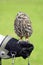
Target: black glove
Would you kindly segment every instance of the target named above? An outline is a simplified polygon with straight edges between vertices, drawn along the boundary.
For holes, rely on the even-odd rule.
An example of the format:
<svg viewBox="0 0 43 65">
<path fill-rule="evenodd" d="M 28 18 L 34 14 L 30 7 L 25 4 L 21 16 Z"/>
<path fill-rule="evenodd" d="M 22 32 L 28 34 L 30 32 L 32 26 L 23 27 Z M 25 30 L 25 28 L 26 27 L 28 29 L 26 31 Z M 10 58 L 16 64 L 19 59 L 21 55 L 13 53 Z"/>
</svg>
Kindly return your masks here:
<svg viewBox="0 0 43 65">
<path fill-rule="evenodd" d="M 30 55 L 34 47 L 33 47 L 33 45 L 25 41 L 19 41 L 19 40 L 13 38 L 7 44 L 6 46 L 5 49 L 7 49 L 9 52 L 8 54 L 10 57 L 12 57 L 12 54 L 15 54 L 15 57 L 20 57 L 20 56 L 24 58 L 26 58 L 31 55 Z M 16 53 L 16 54 L 15 53 Z"/>
<path fill-rule="evenodd" d="M 34 47 L 33 46 L 33 45 L 25 41 L 22 41 L 18 43 L 19 46 L 18 47 L 22 50 L 19 51 L 18 56 L 22 56 L 24 59 L 28 57 L 28 55 L 29 57 Z"/>
</svg>

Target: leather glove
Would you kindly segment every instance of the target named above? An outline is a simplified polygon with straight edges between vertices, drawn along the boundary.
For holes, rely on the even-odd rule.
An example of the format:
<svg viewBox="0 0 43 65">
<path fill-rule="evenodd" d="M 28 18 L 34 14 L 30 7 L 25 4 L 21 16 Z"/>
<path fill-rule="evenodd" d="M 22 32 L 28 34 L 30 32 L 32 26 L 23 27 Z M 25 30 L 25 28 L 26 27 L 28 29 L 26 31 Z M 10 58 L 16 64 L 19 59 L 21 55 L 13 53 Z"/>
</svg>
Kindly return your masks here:
<svg viewBox="0 0 43 65">
<path fill-rule="evenodd" d="M 20 46 L 17 46 L 21 49 L 18 54 L 20 56 L 21 56 L 25 59 L 29 56 L 30 56 L 31 53 L 34 47 L 33 45 L 25 41 L 22 41 L 17 44 Z"/>
</svg>

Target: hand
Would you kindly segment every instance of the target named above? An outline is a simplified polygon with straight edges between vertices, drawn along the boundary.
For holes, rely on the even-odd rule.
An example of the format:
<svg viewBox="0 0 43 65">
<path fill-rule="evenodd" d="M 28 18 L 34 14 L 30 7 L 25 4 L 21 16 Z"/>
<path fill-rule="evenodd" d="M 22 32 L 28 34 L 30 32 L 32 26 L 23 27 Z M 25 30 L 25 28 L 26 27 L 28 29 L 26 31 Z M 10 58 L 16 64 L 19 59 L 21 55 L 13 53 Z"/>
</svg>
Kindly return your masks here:
<svg viewBox="0 0 43 65">
<path fill-rule="evenodd" d="M 19 50 L 19 55 L 23 57 L 24 59 L 28 57 L 28 55 L 29 57 L 34 47 L 33 46 L 33 45 L 25 41 L 21 41 L 20 43 L 19 41 L 19 45 L 21 48 L 20 52 Z"/>
</svg>

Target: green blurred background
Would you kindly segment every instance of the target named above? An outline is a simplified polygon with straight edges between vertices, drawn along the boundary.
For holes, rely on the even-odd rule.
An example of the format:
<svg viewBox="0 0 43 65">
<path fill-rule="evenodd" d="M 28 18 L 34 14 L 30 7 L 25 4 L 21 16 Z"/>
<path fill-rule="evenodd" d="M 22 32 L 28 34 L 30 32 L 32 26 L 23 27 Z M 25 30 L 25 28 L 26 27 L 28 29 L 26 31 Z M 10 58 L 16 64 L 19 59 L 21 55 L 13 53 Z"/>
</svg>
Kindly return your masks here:
<svg viewBox="0 0 43 65">
<path fill-rule="evenodd" d="M 15 38 L 19 39 L 19 37 L 15 34 L 14 29 L 14 20 L 16 16 L 17 12 L 21 11 L 27 13 L 25 14 L 29 15 L 32 22 L 33 32 L 32 36 L 29 38 L 30 42 L 32 42 L 34 46 L 34 50 L 31 55 L 29 59 L 30 63 L 30 65 L 43 65 L 43 0 L 0 0 L 0 34 L 5 35 L 10 35 Z M 27 65 L 28 63 L 28 59 L 24 60 L 23 58 L 15 58 L 15 65 Z M 2 65 L 11 65 L 12 61 L 12 59 L 8 59 L 10 60 L 2 60 Z"/>
</svg>

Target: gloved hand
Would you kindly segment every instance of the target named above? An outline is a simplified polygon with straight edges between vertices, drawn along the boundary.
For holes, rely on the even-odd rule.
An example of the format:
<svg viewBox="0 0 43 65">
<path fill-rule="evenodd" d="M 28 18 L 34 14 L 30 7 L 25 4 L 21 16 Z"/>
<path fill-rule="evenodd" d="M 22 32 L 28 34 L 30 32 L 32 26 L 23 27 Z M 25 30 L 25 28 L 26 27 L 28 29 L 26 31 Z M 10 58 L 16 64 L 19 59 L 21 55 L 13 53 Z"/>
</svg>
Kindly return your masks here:
<svg viewBox="0 0 43 65">
<path fill-rule="evenodd" d="M 28 42 L 24 41 L 20 41 L 15 39 L 11 39 L 7 44 L 5 48 L 9 51 L 8 55 L 11 57 L 13 56 L 10 54 L 15 54 L 15 57 L 23 57 L 24 59 L 28 57 L 28 55 L 29 57 L 34 47 L 33 46 L 33 45 Z M 16 55 L 15 53 L 16 51 Z M 13 42 L 12 43 L 12 41 L 13 41 Z"/>
<path fill-rule="evenodd" d="M 31 53 L 34 47 L 33 46 L 33 45 L 25 41 L 22 41 L 18 43 L 19 46 L 18 47 L 22 50 L 19 51 L 18 56 L 22 56 L 25 60 L 28 56 L 30 56 Z"/>
</svg>

